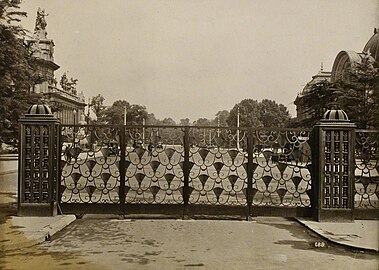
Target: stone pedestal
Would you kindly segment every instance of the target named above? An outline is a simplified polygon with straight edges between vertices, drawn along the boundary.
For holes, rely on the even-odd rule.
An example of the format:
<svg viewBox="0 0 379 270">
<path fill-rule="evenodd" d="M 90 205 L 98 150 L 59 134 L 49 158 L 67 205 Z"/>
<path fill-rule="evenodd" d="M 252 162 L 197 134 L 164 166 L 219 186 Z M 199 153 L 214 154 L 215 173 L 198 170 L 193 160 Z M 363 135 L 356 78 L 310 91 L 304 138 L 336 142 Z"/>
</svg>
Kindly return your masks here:
<svg viewBox="0 0 379 270">
<path fill-rule="evenodd" d="M 57 159 L 58 155 L 57 148 L 57 139 L 58 141 L 57 127 L 58 119 L 53 116 L 49 107 L 45 105 L 33 105 L 25 116 L 19 120 L 20 126 L 19 165 L 18 194 L 18 215 L 23 216 L 52 216 L 57 214 Z"/>
<path fill-rule="evenodd" d="M 350 222 L 354 221 L 353 208 L 354 210 L 354 152 L 355 142 L 354 134 L 355 125 L 349 121 L 345 112 L 341 110 L 329 110 L 324 114 L 324 118 L 314 129 L 315 141 L 313 158 L 312 162 L 316 165 L 314 169 L 315 193 L 314 200 L 314 216 L 317 221 L 326 222 L 324 221 L 339 222 Z"/>
</svg>

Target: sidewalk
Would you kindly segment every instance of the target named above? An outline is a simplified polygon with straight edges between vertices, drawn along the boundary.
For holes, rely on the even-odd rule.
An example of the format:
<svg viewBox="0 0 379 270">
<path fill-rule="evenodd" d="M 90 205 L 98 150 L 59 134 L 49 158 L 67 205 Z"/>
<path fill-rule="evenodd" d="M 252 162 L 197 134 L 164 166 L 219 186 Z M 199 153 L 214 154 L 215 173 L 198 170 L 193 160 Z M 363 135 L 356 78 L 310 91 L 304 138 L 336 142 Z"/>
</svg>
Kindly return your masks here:
<svg viewBox="0 0 379 270">
<path fill-rule="evenodd" d="M 56 233 L 70 224 L 76 219 L 74 215 L 59 215 L 54 217 L 22 217 L 12 216 L 4 223 L 0 225 L 0 231 L 5 232 L 5 235 L 0 235 L 1 242 L 6 243 L 6 249 L 14 249 L 22 247 L 30 246 L 41 243 L 47 240 Z M 365 251 L 370 251 L 379 252 L 379 220 L 357 220 L 353 223 L 336 223 L 316 222 L 308 219 L 296 218 L 297 221 L 323 238 L 333 243 L 352 248 Z"/>
<path fill-rule="evenodd" d="M 53 217 L 24 217 L 10 216 L 5 222 L 0 224 L 0 246 L 2 251 L 9 251 L 32 246 L 43 242 L 50 239 L 50 237 L 70 224 L 77 218 L 73 215 L 60 215 Z"/>
<path fill-rule="evenodd" d="M 310 219 L 297 218 L 297 221 L 323 238 L 333 243 L 357 249 L 361 250 L 365 250 L 379 252 L 379 220 L 356 220 L 352 223 L 317 222 Z"/>
<path fill-rule="evenodd" d="M 8 155 L 0 155 L 0 175 L 4 175 L 12 173 L 17 172 L 18 168 L 18 156 L 14 154 L 10 154 Z"/>
</svg>

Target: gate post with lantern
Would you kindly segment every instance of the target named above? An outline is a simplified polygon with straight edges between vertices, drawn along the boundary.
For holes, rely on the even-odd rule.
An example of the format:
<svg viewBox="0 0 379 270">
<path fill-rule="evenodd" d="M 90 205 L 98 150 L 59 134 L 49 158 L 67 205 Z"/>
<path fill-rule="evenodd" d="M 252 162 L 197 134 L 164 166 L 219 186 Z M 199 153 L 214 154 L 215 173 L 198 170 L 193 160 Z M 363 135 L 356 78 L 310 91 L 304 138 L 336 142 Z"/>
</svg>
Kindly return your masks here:
<svg viewBox="0 0 379 270">
<path fill-rule="evenodd" d="M 19 146 L 19 161 L 18 184 L 18 215 L 23 216 L 53 216 L 57 214 L 57 164 L 58 152 L 57 145 L 58 141 L 57 130 L 58 119 L 54 117 L 49 107 L 45 105 L 32 105 L 29 109 L 27 114 L 19 120 L 20 125 Z"/>
<path fill-rule="evenodd" d="M 328 110 L 319 124 L 314 127 L 314 147 L 312 160 L 315 165 L 314 170 L 314 199 L 313 203 L 314 207 L 314 216 L 317 221 L 323 221 L 350 222 L 354 221 L 354 217 L 353 213 L 354 207 L 354 176 L 355 128 L 355 124 L 351 123 L 343 110 Z"/>
</svg>

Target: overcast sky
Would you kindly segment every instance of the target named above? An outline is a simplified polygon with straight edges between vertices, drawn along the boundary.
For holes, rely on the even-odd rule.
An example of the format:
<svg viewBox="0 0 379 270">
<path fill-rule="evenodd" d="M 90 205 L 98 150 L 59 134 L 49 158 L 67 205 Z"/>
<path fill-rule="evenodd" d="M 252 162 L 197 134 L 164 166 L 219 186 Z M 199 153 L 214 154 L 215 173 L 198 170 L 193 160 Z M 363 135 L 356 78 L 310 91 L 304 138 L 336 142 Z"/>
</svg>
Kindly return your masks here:
<svg viewBox="0 0 379 270">
<path fill-rule="evenodd" d="M 61 67 L 56 73 L 57 79 L 67 70 L 69 76 L 79 79 L 78 90 L 82 90 L 87 98 L 99 94 L 104 95 L 107 106 L 120 98 L 132 103 L 144 105 L 158 118 L 172 117 L 175 121 L 188 117 L 193 121 L 201 117 L 212 118 L 220 110 L 229 110 L 237 103 L 246 98 L 261 100 L 265 98 L 274 100 L 287 106 L 291 114 L 295 116 L 294 98 L 304 86 L 320 69 L 320 63 L 324 62 L 324 70 L 331 70 L 336 54 L 343 49 L 361 52 L 366 42 L 373 34 L 373 27 L 379 27 L 379 0 L 261 0 L 257 1 L 219 0 L 210 1 L 190 0 L 158 0 L 154 1 L 140 0 L 24 0 L 21 9 L 29 13 L 22 25 L 33 32 L 38 7 L 44 8 L 49 15 L 46 19 L 48 35 L 55 43 L 55 60 Z"/>
</svg>

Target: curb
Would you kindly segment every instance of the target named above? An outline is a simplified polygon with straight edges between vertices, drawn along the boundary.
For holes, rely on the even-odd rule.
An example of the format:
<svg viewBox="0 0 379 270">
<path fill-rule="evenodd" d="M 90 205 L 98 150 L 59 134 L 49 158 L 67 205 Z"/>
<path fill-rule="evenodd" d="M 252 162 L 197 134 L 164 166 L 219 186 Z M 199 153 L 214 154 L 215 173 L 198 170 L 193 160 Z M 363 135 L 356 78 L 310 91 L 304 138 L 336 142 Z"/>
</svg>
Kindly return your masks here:
<svg viewBox="0 0 379 270">
<path fill-rule="evenodd" d="M 323 239 L 331 243 L 347 248 L 354 250 L 363 251 L 368 252 L 375 253 L 379 254 L 379 250 L 376 249 L 363 247 L 355 245 L 351 245 L 341 242 L 337 241 L 326 236 L 317 230 L 308 225 L 301 220 L 297 218 L 295 218 L 296 221 L 319 236 Z"/>
<path fill-rule="evenodd" d="M 0 175 L 4 175 L 16 173 L 19 171 L 17 170 L 8 170 L 10 171 L 6 171 L 0 172 Z"/>
<path fill-rule="evenodd" d="M 45 217 L 26 217 L 10 216 L 10 222 L 13 228 L 12 233 L 21 235 L 24 239 L 20 242 L 4 246 L 5 250 L 3 251 L 12 251 L 17 249 L 31 247 L 42 243 L 51 239 L 51 237 L 68 226 L 76 219 L 75 215 L 58 215 L 60 216 L 46 218 L 45 222 L 38 224 L 35 221 L 35 219 L 40 219 Z"/>
<path fill-rule="evenodd" d="M 1 154 L 0 157 L 0 161 L 18 160 L 18 154 Z"/>
</svg>

